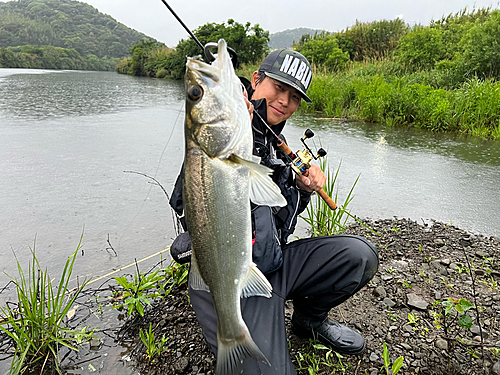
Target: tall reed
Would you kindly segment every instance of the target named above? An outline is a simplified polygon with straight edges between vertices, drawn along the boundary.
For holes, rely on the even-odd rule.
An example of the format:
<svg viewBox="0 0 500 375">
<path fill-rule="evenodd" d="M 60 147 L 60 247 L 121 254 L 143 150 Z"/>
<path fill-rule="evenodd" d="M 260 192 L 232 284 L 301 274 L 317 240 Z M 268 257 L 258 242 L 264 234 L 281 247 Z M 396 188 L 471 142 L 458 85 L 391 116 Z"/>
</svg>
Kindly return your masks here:
<svg viewBox="0 0 500 375">
<path fill-rule="evenodd" d="M 83 336 L 90 337 L 92 333 L 88 334 L 67 328 L 63 321 L 78 296 L 89 280 L 85 281 L 70 294 L 68 288 L 76 256 L 81 246 L 81 239 L 77 249 L 66 261 L 58 286 L 55 287 L 47 271 L 42 270 L 35 254 L 35 248 L 31 249 L 32 258 L 27 275 L 25 274 L 16 256 L 16 260 L 19 276 L 17 280 L 11 277 L 16 286 L 18 303 L 9 303 L 1 309 L 3 317 L 0 323 L 0 329 L 10 337 L 13 341 L 14 354 L 9 374 L 21 374 L 28 370 L 43 374 L 45 370 L 54 369 L 60 373 L 62 372 L 59 361 L 59 351 L 61 347 L 66 347 L 72 350 L 77 350 L 75 343 L 80 342 Z"/>
</svg>

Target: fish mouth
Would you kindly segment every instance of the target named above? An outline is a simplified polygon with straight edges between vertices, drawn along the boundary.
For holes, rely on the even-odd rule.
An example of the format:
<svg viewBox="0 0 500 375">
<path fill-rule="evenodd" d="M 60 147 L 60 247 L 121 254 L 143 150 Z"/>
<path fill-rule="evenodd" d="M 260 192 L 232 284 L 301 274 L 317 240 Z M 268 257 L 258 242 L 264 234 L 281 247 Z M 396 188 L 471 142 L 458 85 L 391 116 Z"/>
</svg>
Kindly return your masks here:
<svg viewBox="0 0 500 375">
<path fill-rule="evenodd" d="M 200 79 L 203 80 L 208 87 L 213 87 L 216 82 L 217 84 L 220 80 L 220 69 L 211 65 L 207 64 L 203 62 L 192 58 L 188 58 L 187 67 L 187 76 L 190 82 L 199 82 Z"/>
</svg>

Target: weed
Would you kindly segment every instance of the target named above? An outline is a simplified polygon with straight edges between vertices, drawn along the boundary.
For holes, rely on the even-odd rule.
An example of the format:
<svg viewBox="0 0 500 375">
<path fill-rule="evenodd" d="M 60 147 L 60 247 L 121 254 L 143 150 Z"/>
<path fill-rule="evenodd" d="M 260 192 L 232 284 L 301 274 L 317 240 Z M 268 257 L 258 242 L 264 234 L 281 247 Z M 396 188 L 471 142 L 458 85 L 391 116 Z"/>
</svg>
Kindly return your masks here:
<svg viewBox="0 0 500 375">
<path fill-rule="evenodd" d="M 490 347 L 492 348 L 488 348 L 488 349 L 494 356 L 498 356 L 500 353 L 500 348 L 494 347 Z"/>
<path fill-rule="evenodd" d="M 354 216 L 350 214 L 348 207 L 353 198 L 353 191 L 359 179 L 359 175 L 355 181 L 346 197 L 343 205 L 338 205 L 337 210 L 331 210 L 324 200 L 317 197 L 307 206 L 307 216 L 301 216 L 310 227 L 310 232 L 313 237 L 330 235 L 344 233 L 347 227 L 347 219 L 352 218 L 362 225 L 376 234 L 376 232 Z M 327 179 L 323 190 L 336 202 L 338 201 L 337 192 L 334 191 L 339 174 L 341 163 L 334 175 L 329 170 L 326 158 L 321 159 L 320 167 L 325 174 Z"/>
<path fill-rule="evenodd" d="M 387 375 L 390 375 L 392 372 L 392 375 L 397 375 L 399 372 L 404 362 L 404 357 L 402 356 L 398 357 L 393 363 L 391 368 L 389 367 L 390 365 L 390 360 L 389 353 L 387 347 L 387 345 L 384 341 L 383 346 L 383 354 L 384 364 L 381 368 L 381 371 L 384 367 L 386 370 Z"/>
<path fill-rule="evenodd" d="M 136 273 L 133 282 L 129 282 L 126 276 L 115 277 L 115 279 L 120 286 L 124 289 L 123 298 L 122 296 L 123 303 L 114 306 L 113 308 L 119 308 L 126 307 L 129 316 L 130 316 L 136 313 L 144 317 L 144 305 L 151 305 L 150 298 L 155 298 L 161 296 L 156 290 L 159 284 L 157 283 L 165 279 L 159 274 L 159 270 L 158 270 L 149 274 Z"/>
<path fill-rule="evenodd" d="M 416 326 L 418 325 L 418 321 L 421 319 L 417 317 L 414 314 L 410 313 L 408 313 L 408 320 L 407 324 L 409 325 L 414 324 Z"/>
<path fill-rule="evenodd" d="M 400 316 L 396 314 L 392 311 L 389 311 L 388 314 L 389 318 L 394 321 L 397 321 L 400 317 Z"/>
<path fill-rule="evenodd" d="M 154 357 L 160 355 L 164 350 L 164 346 L 168 339 L 163 334 L 161 341 L 157 344 L 155 341 L 155 337 L 154 333 L 152 329 L 152 325 L 150 322 L 149 330 L 145 332 L 141 329 L 139 334 L 142 341 L 146 347 L 146 355 L 149 362 L 154 361 Z"/>
<path fill-rule="evenodd" d="M 351 366 L 348 362 L 347 366 L 342 362 L 343 356 L 337 353 L 331 349 L 319 343 L 315 340 L 309 338 L 309 341 L 300 349 L 296 358 L 299 366 L 298 370 L 307 370 L 310 375 L 315 375 L 321 372 L 322 367 L 326 366 L 333 369 L 335 374 L 336 370 L 345 373 Z"/>
<path fill-rule="evenodd" d="M 64 346 L 72 350 L 78 350 L 75 345 L 86 340 L 92 336 L 92 332 L 87 333 L 85 328 L 80 331 L 67 328 L 63 325 L 63 321 L 80 293 L 87 284 L 89 280 L 84 281 L 74 292 L 71 296 L 67 297 L 68 287 L 77 253 L 79 252 L 81 245 L 81 238 L 77 249 L 66 261 L 58 287 L 54 287 L 52 281 L 47 272 L 42 270 L 36 256 L 34 246 L 31 250 L 32 260 L 29 266 L 28 274 L 24 273 L 16 256 L 16 260 L 20 280 L 15 280 L 11 277 L 16 286 L 18 302 L 15 307 L 7 306 L 0 308 L 5 318 L 0 321 L 0 329 L 14 341 L 14 354 L 9 373 L 16 374 L 24 372 L 28 367 L 37 366 L 42 374 L 48 363 L 52 363 L 56 370 L 61 373 L 59 358 L 59 349 Z"/>
<path fill-rule="evenodd" d="M 402 284 L 405 288 L 411 288 L 413 287 L 410 282 L 407 281 L 403 279 L 401 279 L 397 281 Z"/>
</svg>

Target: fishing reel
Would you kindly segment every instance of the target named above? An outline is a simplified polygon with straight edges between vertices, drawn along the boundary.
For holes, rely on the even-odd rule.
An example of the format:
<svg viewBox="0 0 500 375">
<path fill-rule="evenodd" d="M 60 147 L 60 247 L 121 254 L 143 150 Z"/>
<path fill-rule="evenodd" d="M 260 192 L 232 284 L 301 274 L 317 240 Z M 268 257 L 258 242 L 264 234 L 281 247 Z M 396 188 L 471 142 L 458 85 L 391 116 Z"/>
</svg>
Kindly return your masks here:
<svg viewBox="0 0 500 375">
<path fill-rule="evenodd" d="M 316 155 L 313 152 L 306 143 L 305 140 L 313 137 L 315 133 L 311 130 L 307 129 L 301 139 L 302 144 L 304 145 L 304 149 L 296 152 L 293 156 L 291 167 L 297 174 L 301 175 L 305 173 L 307 169 L 311 168 L 311 163 L 312 159 L 317 160 L 321 157 L 326 156 L 327 152 L 323 148 L 319 148 Z"/>
</svg>

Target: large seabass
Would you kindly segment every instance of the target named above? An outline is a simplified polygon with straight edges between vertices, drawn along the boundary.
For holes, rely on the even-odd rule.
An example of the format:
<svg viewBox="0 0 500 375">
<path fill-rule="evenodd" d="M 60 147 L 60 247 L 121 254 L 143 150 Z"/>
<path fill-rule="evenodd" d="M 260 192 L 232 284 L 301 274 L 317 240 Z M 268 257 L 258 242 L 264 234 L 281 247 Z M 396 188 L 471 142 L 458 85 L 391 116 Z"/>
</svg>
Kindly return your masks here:
<svg viewBox="0 0 500 375">
<path fill-rule="evenodd" d="M 185 149 L 185 174 L 183 188 L 183 199 L 188 228 L 191 235 L 193 256 L 189 283 L 192 288 L 210 290 L 217 317 L 218 356 L 216 374 L 221 375 L 238 374 L 245 358 L 250 356 L 268 363 L 266 358 L 255 344 L 241 315 L 240 298 L 254 296 L 271 297 L 272 288 L 265 277 L 252 262 L 251 223 L 250 200 L 257 204 L 280 206 L 287 204 L 278 188 L 269 177 L 270 170 L 252 161 L 252 137 L 250 117 L 243 97 L 241 84 L 234 71 L 224 39 L 218 42 L 218 54 L 216 60 L 210 65 L 188 57 L 185 79 L 186 92 Z"/>
</svg>

